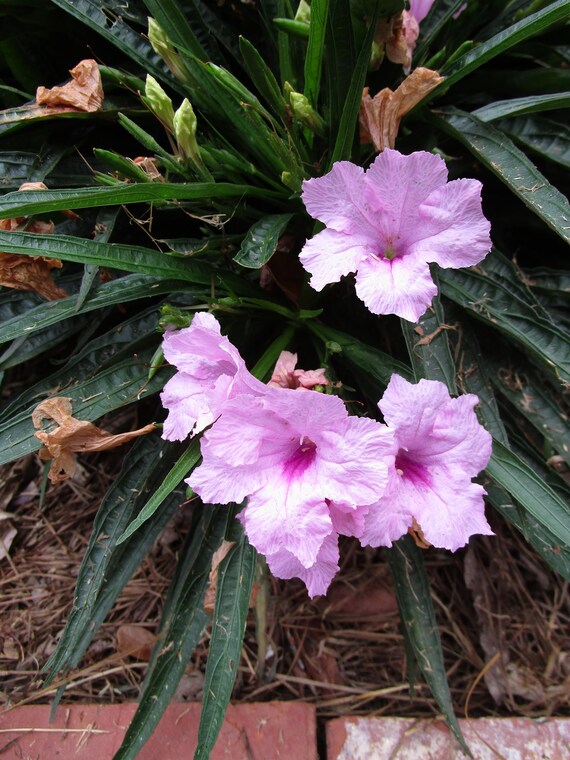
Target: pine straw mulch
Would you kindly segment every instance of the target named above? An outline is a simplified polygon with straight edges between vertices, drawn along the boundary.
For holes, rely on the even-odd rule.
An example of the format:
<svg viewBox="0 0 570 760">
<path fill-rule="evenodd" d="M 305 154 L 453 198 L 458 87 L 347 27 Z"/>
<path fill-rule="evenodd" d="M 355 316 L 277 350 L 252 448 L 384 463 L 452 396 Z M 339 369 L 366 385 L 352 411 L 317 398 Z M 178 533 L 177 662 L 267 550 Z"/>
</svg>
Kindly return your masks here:
<svg viewBox="0 0 570 760">
<path fill-rule="evenodd" d="M 496 515 L 493 520 L 496 537 L 477 537 L 467 550 L 452 554 L 431 549 L 424 556 L 433 589 L 450 685 L 458 715 L 570 715 L 570 600 L 567 583 L 555 575 L 508 525 Z M 438 710 L 421 678 L 410 702 L 403 644 L 392 583 L 380 551 L 360 548 L 354 540 L 343 543 L 342 571 L 326 596 L 310 602 L 301 582 L 270 579 L 265 638 L 258 643 L 253 612 L 248 623 L 244 648 L 233 698 L 237 701 L 292 699 L 313 702 L 323 717 L 354 714 L 428 717 Z M 83 458 L 80 479 L 49 487 L 40 509 L 40 469 L 35 455 L 3 468 L 0 508 L 13 513 L 12 525 L 18 530 L 7 557 L 0 560 L 0 703 L 6 707 L 25 702 L 49 702 L 59 681 L 43 689 L 41 669 L 57 644 L 72 604 L 74 584 L 100 498 L 118 472 L 120 456 L 104 454 Z M 127 655 L 134 625 L 142 633 L 155 631 L 188 518 L 183 510 L 156 542 L 151 554 L 123 592 L 114 609 L 94 639 L 80 667 L 70 674 L 64 701 L 118 702 L 137 699 L 147 662 Z M 177 692 L 177 700 L 200 700 L 207 649 L 206 633 Z M 258 660 L 259 645 L 265 649 L 262 668 Z"/>
</svg>

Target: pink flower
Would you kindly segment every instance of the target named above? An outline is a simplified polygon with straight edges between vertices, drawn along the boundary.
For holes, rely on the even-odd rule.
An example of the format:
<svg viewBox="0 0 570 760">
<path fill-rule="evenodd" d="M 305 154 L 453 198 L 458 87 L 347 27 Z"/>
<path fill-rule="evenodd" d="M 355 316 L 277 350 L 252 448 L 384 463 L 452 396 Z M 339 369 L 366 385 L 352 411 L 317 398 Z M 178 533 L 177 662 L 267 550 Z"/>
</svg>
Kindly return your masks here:
<svg viewBox="0 0 570 760">
<path fill-rule="evenodd" d="M 318 385 L 328 385 L 328 381 L 325 375 L 325 370 L 322 368 L 307 371 L 300 369 L 295 369 L 297 361 L 297 355 L 287 351 L 282 351 L 277 361 L 271 378 L 267 386 L 304 390 L 311 389 Z"/>
<path fill-rule="evenodd" d="M 451 399 L 444 384 L 437 381 L 421 380 L 415 385 L 394 374 L 379 405 L 388 426 L 394 432 L 396 447 L 395 465 L 390 471 L 389 484 L 378 503 L 370 507 L 365 517 L 365 526 L 360 538 L 363 545 L 388 546 L 407 532 L 415 519 L 428 543 L 454 551 L 464 545 L 472 534 L 492 535 L 484 513 L 484 489 L 471 481 L 488 463 L 492 446 L 492 437 L 479 423 L 473 409 L 478 402 L 477 396 L 470 394 Z"/>
<path fill-rule="evenodd" d="M 165 359 L 178 368 L 178 372 L 166 383 L 160 400 L 169 413 L 164 423 L 163 438 L 167 440 L 183 440 L 189 435 L 195 435 L 214 422 L 221 412 L 228 399 L 243 393 L 264 393 L 267 387 L 249 373 L 238 351 L 227 338 L 221 335 L 219 324 L 213 315 L 203 312 L 196 314 L 189 328 L 164 333 L 163 348 Z"/>
<path fill-rule="evenodd" d="M 435 0 L 410 0 L 410 9 L 409 13 L 414 16 L 419 25 L 423 20 L 428 14 Z"/>
<path fill-rule="evenodd" d="M 404 10 L 398 20 L 393 24 L 391 36 L 386 42 L 386 54 L 389 60 L 395 63 L 402 64 L 406 75 L 410 72 L 413 54 L 419 34 L 421 21 L 426 17 L 433 4 L 434 0 L 410 0 L 410 11 Z"/>
<path fill-rule="evenodd" d="M 337 530 L 360 523 L 357 515 L 353 524 L 346 516 L 346 512 L 362 510 L 365 505 L 375 502 L 386 486 L 389 466 L 393 464 L 393 438 L 387 427 L 373 420 L 348 416 L 344 403 L 338 397 L 315 393 L 298 393 L 290 389 L 268 388 L 263 396 L 243 395 L 227 402 L 220 417 L 202 439 L 203 462 L 191 475 L 187 482 L 206 503 L 240 503 L 248 496 L 248 503 L 241 517 L 250 543 L 265 556 L 274 574 L 281 578 L 302 577 L 311 595 L 324 593 L 338 568 Z"/>
<path fill-rule="evenodd" d="M 303 199 L 309 214 L 328 226 L 306 243 L 300 254 L 301 263 L 311 274 L 310 286 L 318 290 L 352 272 L 356 272 L 356 294 L 374 314 L 394 314 L 414 322 L 426 311 L 437 291 L 427 263 L 434 262 L 445 268 L 467 267 L 479 263 L 491 249 L 490 226 L 481 209 L 481 183 L 473 179 L 459 179 L 448 182 L 446 164 L 440 156 L 421 151 L 405 155 L 387 148 L 367 170 L 346 161 L 336 163 L 327 175 L 303 182 Z"/>
</svg>

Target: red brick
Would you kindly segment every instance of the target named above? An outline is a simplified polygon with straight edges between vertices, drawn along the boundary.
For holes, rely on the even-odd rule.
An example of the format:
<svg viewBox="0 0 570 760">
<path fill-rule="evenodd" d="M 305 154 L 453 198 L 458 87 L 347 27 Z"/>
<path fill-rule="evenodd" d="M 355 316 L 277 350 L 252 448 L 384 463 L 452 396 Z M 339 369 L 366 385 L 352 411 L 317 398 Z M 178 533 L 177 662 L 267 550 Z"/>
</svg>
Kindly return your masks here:
<svg viewBox="0 0 570 760">
<path fill-rule="evenodd" d="M 106 705 L 80 705 L 59 706 L 53 723 L 49 723 L 50 706 L 46 705 L 19 707 L 0 715 L 0 758 L 6 760 L 110 760 L 119 747 L 127 727 L 136 709 L 136 704 Z M 230 706 L 210 760 L 292 760 L 316 760 L 316 723 L 314 706 L 295 702 L 272 702 Z M 194 703 L 184 704 L 178 703 L 169 706 L 154 734 L 137 756 L 137 760 L 178 760 L 191 758 L 196 745 L 200 706 Z"/>
<path fill-rule="evenodd" d="M 466 757 L 443 721 L 394 718 L 360 718 L 350 717 L 330 721 L 327 725 L 327 760 L 459 760 Z M 461 729 L 474 758 L 478 760 L 496 760 L 500 757 L 506 760 L 562 760 L 570 757 L 570 719 L 548 719 L 534 720 L 523 718 L 509 719 L 485 718 L 473 720 L 459 720 Z"/>
</svg>

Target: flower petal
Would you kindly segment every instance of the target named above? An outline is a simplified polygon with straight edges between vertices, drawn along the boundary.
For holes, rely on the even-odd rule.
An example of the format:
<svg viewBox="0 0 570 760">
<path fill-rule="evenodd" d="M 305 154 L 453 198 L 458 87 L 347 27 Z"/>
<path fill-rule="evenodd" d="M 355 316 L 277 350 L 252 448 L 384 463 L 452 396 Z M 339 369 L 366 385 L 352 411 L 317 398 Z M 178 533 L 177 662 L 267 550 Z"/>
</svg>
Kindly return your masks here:
<svg viewBox="0 0 570 760">
<path fill-rule="evenodd" d="M 418 207 L 438 188 L 445 185 L 447 178 L 447 170 L 444 160 L 439 156 L 423 151 L 417 151 L 407 156 L 394 149 L 386 149 L 376 159 L 365 174 L 364 185 L 364 196 L 374 215 L 375 223 L 386 239 L 390 239 L 396 253 L 406 248 L 408 239 L 412 239 L 418 225 Z"/>
<path fill-rule="evenodd" d="M 284 579 L 298 577 L 305 583 L 310 597 L 325 594 L 332 580 L 339 569 L 339 561 L 338 538 L 334 532 L 326 537 L 317 556 L 315 563 L 308 568 L 303 567 L 297 559 L 287 551 L 283 550 L 266 557 L 269 568 L 276 577 Z"/>
<path fill-rule="evenodd" d="M 461 268 L 478 264 L 491 250 L 490 223 L 483 214 L 481 203 L 481 183 L 473 179 L 457 179 L 434 191 L 419 207 L 419 221 L 417 228 L 416 241 L 409 246 L 409 252 L 429 262 L 434 262 L 443 267 Z"/>
<path fill-rule="evenodd" d="M 306 242 L 299 255 L 300 262 L 303 266 L 312 276 L 309 283 L 313 289 L 320 291 L 328 284 L 340 281 L 341 277 L 356 271 L 361 261 L 368 255 L 373 248 L 364 242 L 355 240 L 352 236 L 329 229 L 325 229 Z"/>
<path fill-rule="evenodd" d="M 429 307 L 433 298 L 437 293 L 437 287 L 433 281 L 427 264 L 413 256 L 405 256 L 392 259 L 370 257 L 360 263 L 356 279 L 356 293 L 373 314 L 395 314 L 414 323 L 422 316 Z"/>
</svg>

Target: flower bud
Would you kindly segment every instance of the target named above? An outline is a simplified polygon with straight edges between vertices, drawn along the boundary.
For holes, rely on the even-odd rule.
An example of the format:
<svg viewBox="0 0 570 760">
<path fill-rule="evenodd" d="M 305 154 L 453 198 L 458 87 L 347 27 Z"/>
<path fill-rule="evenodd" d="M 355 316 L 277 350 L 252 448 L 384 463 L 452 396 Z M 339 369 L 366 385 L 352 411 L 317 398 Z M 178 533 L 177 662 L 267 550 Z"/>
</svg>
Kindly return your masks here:
<svg viewBox="0 0 570 760">
<path fill-rule="evenodd" d="M 174 49 L 171 42 L 162 28 L 153 17 L 148 17 L 148 39 L 153 49 L 164 61 L 174 76 L 181 81 L 185 81 L 185 76 L 183 68 L 179 62 L 178 54 Z"/>
<path fill-rule="evenodd" d="M 144 101 L 152 111 L 169 130 L 173 130 L 174 112 L 172 101 L 157 80 L 149 74 L 147 74 Z"/>
<path fill-rule="evenodd" d="M 290 94 L 290 103 L 294 116 L 313 132 L 319 135 L 324 134 L 325 122 L 317 112 L 310 104 L 306 96 L 293 90 Z"/>
<path fill-rule="evenodd" d="M 198 146 L 196 138 L 197 124 L 196 116 L 189 100 L 185 98 L 180 106 L 174 115 L 173 123 L 175 136 L 180 152 L 186 159 L 190 159 L 197 163 L 201 163 Z"/>
<path fill-rule="evenodd" d="M 295 21 L 303 22 L 309 24 L 310 20 L 311 11 L 310 6 L 305 0 L 300 0 L 300 2 L 295 15 Z"/>
</svg>

